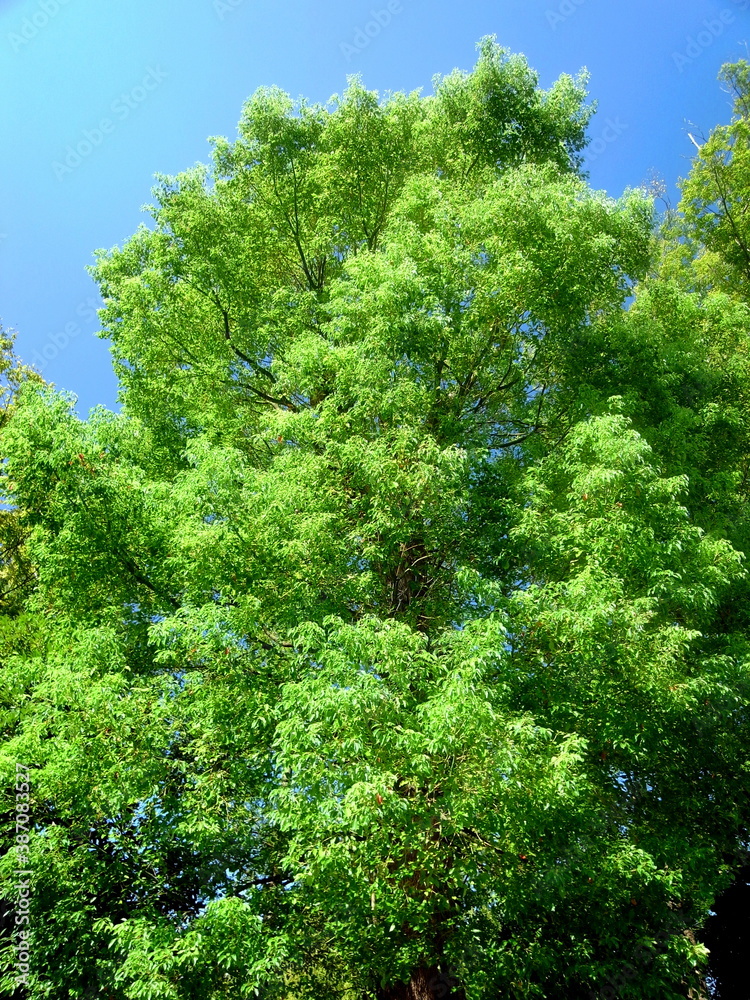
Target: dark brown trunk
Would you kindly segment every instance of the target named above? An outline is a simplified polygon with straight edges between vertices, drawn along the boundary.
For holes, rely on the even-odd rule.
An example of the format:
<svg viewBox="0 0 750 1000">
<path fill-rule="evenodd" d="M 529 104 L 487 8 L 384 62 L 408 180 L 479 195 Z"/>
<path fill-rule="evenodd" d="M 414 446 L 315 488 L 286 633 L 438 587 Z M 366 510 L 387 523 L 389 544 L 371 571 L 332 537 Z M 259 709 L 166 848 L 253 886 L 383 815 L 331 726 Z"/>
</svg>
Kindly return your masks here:
<svg viewBox="0 0 750 1000">
<path fill-rule="evenodd" d="M 421 966 L 412 973 L 409 982 L 398 982 L 385 987 L 380 987 L 376 992 L 376 1000 L 465 1000 L 465 995 L 457 978 L 449 973 L 442 972 L 435 966 L 429 967 Z"/>
</svg>

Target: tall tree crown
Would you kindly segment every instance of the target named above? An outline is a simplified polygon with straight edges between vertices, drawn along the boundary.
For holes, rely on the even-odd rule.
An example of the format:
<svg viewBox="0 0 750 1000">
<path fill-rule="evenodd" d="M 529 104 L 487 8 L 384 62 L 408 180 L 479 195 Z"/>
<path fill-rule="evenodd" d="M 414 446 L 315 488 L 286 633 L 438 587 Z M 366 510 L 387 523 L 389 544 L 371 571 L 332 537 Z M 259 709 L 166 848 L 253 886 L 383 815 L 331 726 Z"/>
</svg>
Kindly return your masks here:
<svg viewBox="0 0 750 1000">
<path fill-rule="evenodd" d="M 13 867 L 21 856 L 33 873 L 31 998 L 108 996 L 123 1000 L 215 1000 L 239 997 L 416 1000 L 438 997 L 588 998 L 595 989 L 641 998 L 685 998 L 707 954 L 694 934 L 747 842 L 747 628 L 735 598 L 746 595 L 743 506 L 747 481 L 745 365 L 748 319 L 741 259 L 719 223 L 722 289 L 704 283 L 702 210 L 691 217 L 697 252 L 656 233 L 651 201 L 640 191 L 615 200 L 589 188 L 580 170 L 590 109 L 581 76 L 542 90 L 525 60 L 484 39 L 475 71 L 437 78 L 432 96 L 370 93 L 357 78 L 325 107 L 295 102 L 276 88 L 259 90 L 244 106 L 237 140 L 214 139 L 212 164 L 157 181 L 153 218 L 121 247 L 99 252 L 94 272 L 105 302 L 101 317 L 121 382 L 123 411 L 75 418 L 67 396 L 27 384 L 3 433 L 8 491 L 36 571 L 21 646 L 2 663 L 3 769 L 30 764 L 32 830 L 0 862 L 11 917 Z"/>
</svg>

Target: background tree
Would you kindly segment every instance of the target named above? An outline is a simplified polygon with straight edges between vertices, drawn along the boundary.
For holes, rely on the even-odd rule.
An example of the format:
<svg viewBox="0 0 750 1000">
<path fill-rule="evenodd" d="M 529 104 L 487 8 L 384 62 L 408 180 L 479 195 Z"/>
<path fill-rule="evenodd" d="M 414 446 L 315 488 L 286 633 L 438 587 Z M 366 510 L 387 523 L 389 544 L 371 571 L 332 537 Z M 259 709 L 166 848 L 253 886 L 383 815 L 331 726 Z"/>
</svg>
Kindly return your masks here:
<svg viewBox="0 0 750 1000">
<path fill-rule="evenodd" d="M 704 521 L 718 524 L 737 548 L 747 551 L 750 533 L 747 514 L 750 449 L 747 434 L 748 406 L 748 309 L 750 305 L 747 205 L 750 194 L 749 124 L 750 66 L 745 60 L 723 66 L 719 77 L 733 98 L 734 117 L 729 125 L 716 127 L 700 145 L 690 173 L 682 187 L 681 222 L 674 227 L 665 257 L 665 271 L 673 283 L 692 290 L 700 303 L 702 333 L 709 346 L 709 371 L 712 384 L 722 386 L 720 407 L 715 407 L 716 416 L 704 421 L 708 439 L 705 453 L 715 468 L 721 467 L 720 488 L 701 505 Z M 748 937 L 743 911 L 748 899 L 747 855 L 734 880 L 712 908 L 717 913 L 708 923 L 704 937 L 711 950 L 710 972 L 715 982 L 714 996 L 730 1000 L 745 994 L 747 977 L 744 958 Z M 747 586 L 739 581 L 720 610 L 718 626 L 722 633 L 747 633 Z M 731 713 L 739 745 L 747 741 L 746 712 Z M 740 795 L 735 801 L 744 816 L 747 810 L 747 797 Z M 743 837 L 742 847 L 746 853 L 749 838 Z"/>
<path fill-rule="evenodd" d="M 582 81 L 564 77 L 545 93 L 525 61 L 484 40 L 476 69 L 437 80 L 434 96 L 370 94 L 356 80 L 326 107 L 298 105 L 273 88 L 246 103 L 235 143 L 215 139 L 213 165 L 159 181 L 153 226 L 97 259 L 104 327 L 121 381 L 123 412 L 76 419 L 65 396 L 29 386 L 2 436 L 19 516 L 39 581 L 25 603 L 44 641 L 4 663 L 1 692 L 10 719 L 2 766 L 33 764 L 33 973 L 29 996 L 147 998 L 289 997 L 470 998 L 684 997 L 698 989 L 706 951 L 694 935 L 747 839 L 747 650 L 744 619 L 728 611 L 746 583 L 731 524 L 740 493 L 744 433 L 727 409 L 741 376 L 718 369 L 716 357 L 740 354 L 744 320 L 661 271 L 650 202 L 639 192 L 614 201 L 590 190 L 578 171 L 590 112 Z M 12 899 L 11 857 L 4 864 L 5 895 Z M 726 449 L 711 440 L 726 427 Z"/>
<path fill-rule="evenodd" d="M 15 654 L 28 654 L 34 646 L 35 629 L 33 620 L 25 613 L 25 602 L 35 585 L 35 572 L 26 548 L 26 534 L 17 511 L 4 505 L 0 510 L 0 662 L 4 665 L 8 657 Z M 42 386 L 42 379 L 36 371 L 22 364 L 13 352 L 14 332 L 0 327 L 0 430 L 6 426 L 12 415 L 20 386 L 27 381 Z M 4 856 L 12 844 L 15 831 L 15 811 L 10 806 L 0 812 L 3 836 L 0 852 Z M 6 942 L 15 926 L 16 912 L 12 901 L 4 899 L 0 901 L 0 934 Z M 2 727 L 3 739 L 10 737 L 15 729 L 16 719 L 12 711 L 3 713 Z M 11 987 L 11 996 L 22 996 L 22 991 Z M 14 767 L 12 785 L 16 783 Z"/>
<path fill-rule="evenodd" d="M 24 597 L 33 583 L 34 574 L 25 551 L 23 534 L 17 513 L 7 508 L 0 509 L 0 615 L 14 617 L 22 610 Z M 21 384 L 28 382 L 39 385 L 43 384 L 41 377 L 35 370 L 23 364 L 13 352 L 14 331 L 4 330 L 0 324 L 0 431 L 7 424 L 13 412 L 16 398 Z"/>
</svg>

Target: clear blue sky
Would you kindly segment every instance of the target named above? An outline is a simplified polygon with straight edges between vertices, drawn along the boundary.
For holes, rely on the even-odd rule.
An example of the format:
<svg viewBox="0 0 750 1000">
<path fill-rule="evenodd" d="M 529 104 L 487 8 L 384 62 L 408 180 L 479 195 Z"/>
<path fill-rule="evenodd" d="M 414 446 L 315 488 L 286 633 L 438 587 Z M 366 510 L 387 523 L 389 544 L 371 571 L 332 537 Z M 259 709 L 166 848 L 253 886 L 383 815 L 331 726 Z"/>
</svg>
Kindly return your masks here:
<svg viewBox="0 0 750 1000">
<path fill-rule="evenodd" d="M 344 88 L 347 74 L 361 72 L 367 87 L 431 91 L 432 75 L 474 65 L 476 41 L 485 34 L 495 34 L 502 45 L 525 53 L 546 87 L 562 72 L 591 71 L 590 91 L 600 108 L 590 131 L 595 151 L 588 163 L 592 184 L 616 196 L 657 172 L 675 197 L 675 182 L 688 171 L 692 147 L 685 133 L 689 122 L 705 132 L 730 117 L 730 102 L 715 80 L 720 63 L 746 56 L 750 32 L 750 0 L 392 0 L 389 24 L 386 0 L 57 0 L 0 0 L 0 97 L 3 155 L 0 166 L 0 319 L 18 331 L 18 351 L 25 360 L 37 362 L 46 378 L 78 395 L 81 415 L 98 403 L 115 406 L 116 388 L 106 343 L 96 338 L 96 288 L 84 270 L 96 248 L 122 243 L 144 219 L 154 173 L 175 173 L 208 157 L 208 135 L 234 135 L 243 100 L 260 85 L 277 84 L 294 95 L 321 102 Z M 79 145 L 84 154 L 77 160 L 69 151 Z"/>
</svg>

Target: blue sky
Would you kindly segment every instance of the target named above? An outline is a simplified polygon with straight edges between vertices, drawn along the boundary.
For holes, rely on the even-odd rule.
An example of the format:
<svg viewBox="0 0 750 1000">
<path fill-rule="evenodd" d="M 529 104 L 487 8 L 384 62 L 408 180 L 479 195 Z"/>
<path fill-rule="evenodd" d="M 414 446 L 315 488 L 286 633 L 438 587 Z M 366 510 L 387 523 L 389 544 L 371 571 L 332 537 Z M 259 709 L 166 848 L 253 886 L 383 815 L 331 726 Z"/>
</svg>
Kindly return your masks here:
<svg viewBox="0 0 750 1000">
<path fill-rule="evenodd" d="M 0 0 L 0 124 L 4 153 L 0 165 L 0 319 L 18 331 L 17 351 L 54 383 L 77 394 L 82 416 L 97 403 L 115 407 L 116 389 L 106 342 L 95 337 L 97 290 L 85 271 L 95 249 L 122 243 L 144 219 L 154 173 L 175 173 L 208 157 L 208 135 L 234 136 L 243 101 L 259 86 L 274 84 L 316 102 L 344 89 L 347 74 L 359 72 L 369 88 L 431 91 L 432 75 L 474 65 L 476 41 L 485 34 L 495 34 L 502 45 L 525 53 L 546 87 L 562 72 L 591 71 L 590 91 L 599 108 L 590 130 L 592 145 L 588 165 L 592 185 L 616 195 L 658 173 L 676 198 L 675 182 L 688 171 L 692 149 L 686 129 L 707 131 L 731 115 L 729 99 L 715 80 L 721 62 L 747 56 L 750 39 L 750 0 L 460 0 L 317 0 L 99 0 Z"/>
</svg>

